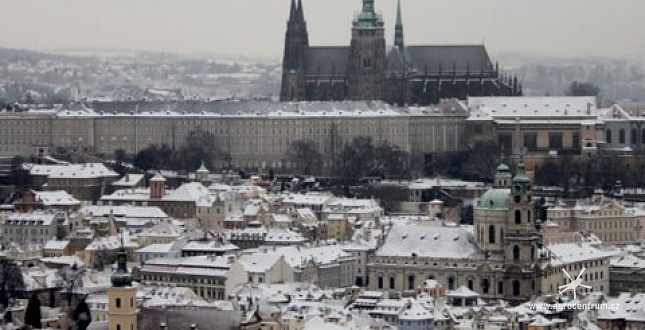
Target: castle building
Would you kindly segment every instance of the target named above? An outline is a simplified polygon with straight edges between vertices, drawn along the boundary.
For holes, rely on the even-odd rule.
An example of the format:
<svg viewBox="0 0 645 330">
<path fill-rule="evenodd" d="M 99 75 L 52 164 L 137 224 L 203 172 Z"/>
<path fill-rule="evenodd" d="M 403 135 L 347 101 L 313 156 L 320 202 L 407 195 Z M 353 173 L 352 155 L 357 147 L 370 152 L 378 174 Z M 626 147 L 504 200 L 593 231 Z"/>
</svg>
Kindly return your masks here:
<svg viewBox="0 0 645 330">
<path fill-rule="evenodd" d="M 363 0 L 362 10 L 352 22 L 350 46 L 328 47 L 310 46 L 302 0 L 292 0 L 285 40 L 283 62 L 283 75 L 280 97 L 281 101 L 346 100 L 380 100 L 399 105 L 436 103 L 443 98 L 457 98 L 464 99 L 468 96 L 515 96 L 523 94 L 516 77 L 502 77 L 499 72 L 498 65 L 493 65 L 484 45 L 436 46 L 406 46 L 404 38 L 404 28 L 400 3 L 398 7 L 395 27 L 394 46 L 386 46 L 384 20 L 375 10 L 374 0 Z"/>
<path fill-rule="evenodd" d="M 137 312 L 138 308 L 136 302 L 136 287 L 132 286 L 133 278 L 126 266 L 127 256 L 125 249 L 122 245 L 119 251 L 117 259 L 117 269 L 111 277 L 112 287 L 108 289 L 108 315 L 109 319 L 108 326 L 108 330 L 137 330 Z"/>
</svg>

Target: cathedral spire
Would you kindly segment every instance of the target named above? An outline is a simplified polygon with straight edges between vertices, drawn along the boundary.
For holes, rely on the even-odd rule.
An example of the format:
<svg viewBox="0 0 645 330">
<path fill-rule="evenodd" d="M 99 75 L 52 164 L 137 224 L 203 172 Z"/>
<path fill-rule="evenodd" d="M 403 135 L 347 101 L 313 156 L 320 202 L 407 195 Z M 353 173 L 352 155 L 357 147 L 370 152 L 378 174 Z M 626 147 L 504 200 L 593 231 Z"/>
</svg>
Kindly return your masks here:
<svg viewBox="0 0 645 330">
<path fill-rule="evenodd" d="M 296 19 L 297 9 L 295 0 L 291 0 L 291 5 L 289 17 L 289 22 L 294 22 Z"/>
<path fill-rule="evenodd" d="M 400 51 L 404 51 L 404 39 L 403 24 L 401 8 L 401 4 L 400 0 L 398 1 L 397 10 L 397 14 L 395 28 L 395 34 L 394 45 L 398 47 Z"/>
<path fill-rule="evenodd" d="M 297 11 L 296 18 L 298 22 L 304 22 L 304 12 L 303 7 L 302 0 L 298 0 Z"/>
</svg>

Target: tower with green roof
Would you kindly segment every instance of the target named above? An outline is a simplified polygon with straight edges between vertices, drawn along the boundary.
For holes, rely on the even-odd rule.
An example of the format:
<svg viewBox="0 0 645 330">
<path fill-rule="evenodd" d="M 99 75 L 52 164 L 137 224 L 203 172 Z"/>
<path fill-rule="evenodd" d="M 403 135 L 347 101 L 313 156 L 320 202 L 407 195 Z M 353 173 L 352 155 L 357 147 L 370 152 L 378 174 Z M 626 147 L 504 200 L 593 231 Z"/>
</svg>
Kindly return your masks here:
<svg viewBox="0 0 645 330">
<path fill-rule="evenodd" d="M 504 243 L 503 239 L 510 206 L 510 188 L 512 177 L 509 167 L 504 163 L 502 158 L 495 175 L 493 187 L 481 196 L 474 206 L 474 221 L 476 241 L 479 247 L 487 253 L 503 254 Z"/>
<path fill-rule="evenodd" d="M 539 285 L 535 276 L 536 269 L 534 267 L 538 260 L 538 250 L 539 236 L 535 225 L 532 204 L 531 180 L 526 173 L 522 157 L 517 166 L 516 172 L 511 183 L 510 204 L 507 222 L 507 228 L 504 238 L 504 257 L 506 264 L 505 286 L 509 289 L 505 291 L 505 298 L 514 299 L 540 294 L 536 289 Z"/>
<path fill-rule="evenodd" d="M 384 22 L 381 15 L 375 11 L 374 0 L 363 0 L 362 11 L 357 15 L 352 23 L 352 37 L 349 52 L 348 75 L 348 90 L 349 98 L 353 100 L 380 100 L 383 91 L 386 65 L 386 48 L 384 32 Z"/>
</svg>

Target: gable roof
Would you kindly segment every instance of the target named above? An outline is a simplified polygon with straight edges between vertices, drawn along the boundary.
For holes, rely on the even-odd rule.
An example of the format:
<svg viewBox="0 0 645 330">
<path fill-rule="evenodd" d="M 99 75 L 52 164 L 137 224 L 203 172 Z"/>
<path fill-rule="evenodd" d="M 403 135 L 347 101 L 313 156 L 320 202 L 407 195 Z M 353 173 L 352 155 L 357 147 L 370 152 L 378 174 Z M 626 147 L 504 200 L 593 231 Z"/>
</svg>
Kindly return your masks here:
<svg viewBox="0 0 645 330">
<path fill-rule="evenodd" d="M 410 62 L 410 66 L 418 72 L 421 73 L 425 72 L 427 66 L 428 72 L 437 72 L 441 69 L 444 73 L 451 73 L 454 67 L 457 73 L 463 75 L 469 69 L 472 74 L 476 74 L 480 73 L 483 67 L 485 73 L 492 72 L 494 69 L 484 45 L 442 45 L 440 46 L 410 46 L 406 47 L 406 54 Z"/>
<path fill-rule="evenodd" d="M 347 73 L 347 63 L 349 58 L 350 48 L 345 46 L 340 47 L 309 47 L 307 55 L 307 61 L 306 74 L 332 74 L 332 72 L 336 75 L 343 75 Z"/>
<path fill-rule="evenodd" d="M 387 236 L 385 242 L 376 253 L 376 256 L 403 257 L 410 257 L 415 256 L 422 257 L 454 259 L 483 259 L 484 255 L 476 246 L 472 233 L 460 227 L 433 227 L 413 224 L 411 223 L 397 223 L 392 228 Z"/>
</svg>

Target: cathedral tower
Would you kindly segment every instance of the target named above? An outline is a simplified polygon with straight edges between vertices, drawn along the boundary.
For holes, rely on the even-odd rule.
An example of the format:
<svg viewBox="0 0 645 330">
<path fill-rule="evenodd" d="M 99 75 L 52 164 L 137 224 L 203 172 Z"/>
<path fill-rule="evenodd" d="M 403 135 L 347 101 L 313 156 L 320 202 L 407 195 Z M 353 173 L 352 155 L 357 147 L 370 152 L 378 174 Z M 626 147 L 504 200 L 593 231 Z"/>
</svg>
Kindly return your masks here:
<svg viewBox="0 0 645 330">
<path fill-rule="evenodd" d="M 285 39 L 283 62 L 283 73 L 280 97 L 280 101 L 292 101 L 305 100 L 305 79 L 304 74 L 306 67 L 306 59 L 309 43 L 306 22 L 304 18 L 304 13 L 302 0 L 298 0 L 296 5 L 296 0 L 292 0 L 290 12 Z"/>
<path fill-rule="evenodd" d="M 386 66 L 386 50 L 384 34 L 384 23 L 382 17 L 375 12 L 374 4 L 374 0 L 363 0 L 363 6 L 362 11 L 353 21 L 351 45 L 349 53 L 348 74 L 348 88 L 349 99 L 354 100 L 381 100 L 384 89 L 384 78 Z"/>
<path fill-rule="evenodd" d="M 108 289 L 108 315 L 109 319 L 108 330 L 137 330 L 137 317 L 136 288 L 132 286 L 133 278 L 128 271 L 126 263 L 127 258 L 125 249 L 122 242 L 117 258 L 118 264 L 117 269 L 111 277 L 112 287 Z"/>
</svg>

